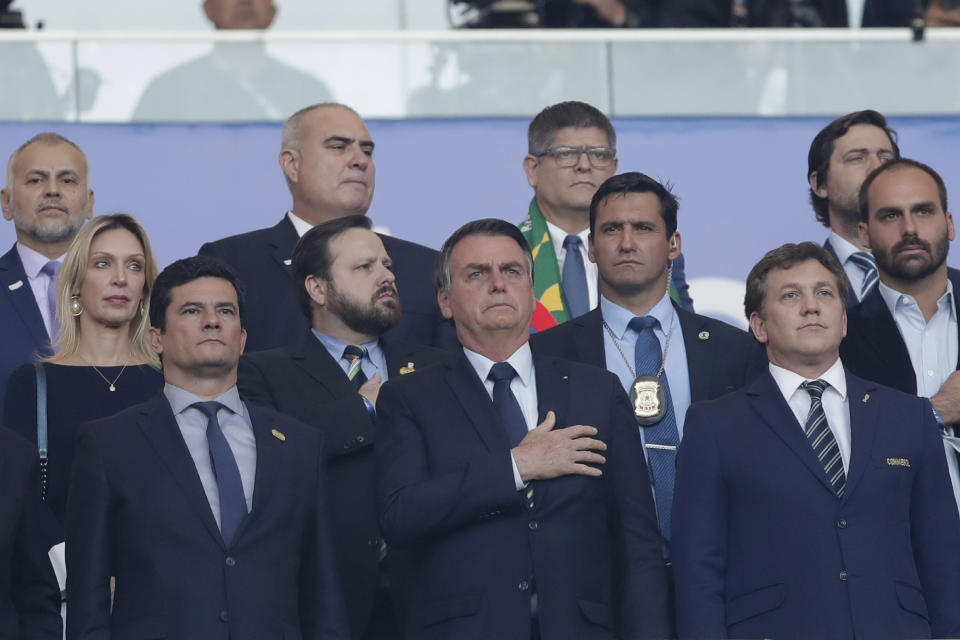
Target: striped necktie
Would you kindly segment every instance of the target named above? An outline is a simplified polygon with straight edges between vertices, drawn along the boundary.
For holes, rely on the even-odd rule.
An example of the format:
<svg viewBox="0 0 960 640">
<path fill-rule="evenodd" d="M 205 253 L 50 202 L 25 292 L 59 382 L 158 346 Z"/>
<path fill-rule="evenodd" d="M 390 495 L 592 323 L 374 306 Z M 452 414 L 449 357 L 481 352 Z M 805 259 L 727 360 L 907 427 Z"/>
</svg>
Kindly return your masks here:
<svg viewBox="0 0 960 640">
<path fill-rule="evenodd" d="M 362 369 L 362 361 L 366 353 L 366 349 L 360 345 L 347 345 L 344 350 L 342 357 L 351 363 L 347 373 L 348 380 L 350 380 L 354 389 L 358 391 L 361 386 L 368 380 Z"/>
<path fill-rule="evenodd" d="M 859 299 L 862 300 L 870 291 L 878 281 L 878 272 L 875 260 L 871 253 L 862 251 L 858 251 L 853 253 L 849 256 L 848 260 L 854 263 L 864 274 L 863 284 L 859 293 Z"/>
<path fill-rule="evenodd" d="M 845 489 L 845 476 L 840 449 L 830 428 L 822 404 L 822 395 L 828 384 L 825 380 L 818 379 L 813 381 L 806 381 L 800 385 L 808 392 L 811 399 L 811 406 L 804 427 L 806 436 L 823 467 L 828 481 L 835 491 L 838 497 L 842 497 Z"/>
</svg>

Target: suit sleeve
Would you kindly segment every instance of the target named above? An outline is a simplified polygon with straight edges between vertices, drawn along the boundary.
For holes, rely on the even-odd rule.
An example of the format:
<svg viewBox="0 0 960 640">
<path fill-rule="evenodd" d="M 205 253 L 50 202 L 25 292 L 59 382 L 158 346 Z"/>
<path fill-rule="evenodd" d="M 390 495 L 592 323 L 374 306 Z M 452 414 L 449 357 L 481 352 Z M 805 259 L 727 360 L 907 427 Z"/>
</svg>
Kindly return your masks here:
<svg viewBox="0 0 960 640">
<path fill-rule="evenodd" d="M 619 554 L 622 568 L 620 614 L 621 636 L 626 640 L 641 639 L 659 639 L 673 637 L 669 608 L 668 585 L 661 538 L 640 436 L 628 402 L 617 381 L 611 381 L 607 404 L 610 408 L 611 436 L 606 455 L 605 473 L 614 491 L 619 519 L 617 530 Z"/>
<path fill-rule="evenodd" d="M 63 632 L 60 614 L 60 592 L 53 569 L 39 530 L 40 510 L 41 506 L 39 492 L 39 462 L 34 458 L 31 463 L 16 542 L 16 549 L 12 568 L 11 587 L 20 627 L 20 638 L 24 640 L 60 640 Z"/>
<path fill-rule="evenodd" d="M 391 545 L 402 546 L 445 533 L 487 516 L 498 515 L 501 510 L 522 508 L 520 495 L 515 488 L 509 450 L 479 453 L 457 470 L 436 474 L 431 471 L 428 457 L 427 444 L 420 422 L 423 418 L 414 413 L 394 384 L 389 382 L 381 388 L 377 405 L 378 444 L 376 448 L 378 479 L 378 503 L 380 523 L 384 536 Z"/>
<path fill-rule="evenodd" d="M 927 604 L 932 637 L 960 637 L 960 608 L 955 600 L 960 589 L 960 520 L 947 468 L 943 442 L 929 402 L 924 398 L 916 426 L 922 436 L 923 456 L 912 491 L 911 502 L 911 537 L 919 576 Z"/>
<path fill-rule="evenodd" d="M 333 544 L 330 532 L 329 512 L 325 501 L 326 485 L 322 449 L 319 444 L 313 457 L 316 461 L 315 507 L 304 540 L 304 569 L 301 574 L 300 596 L 303 621 L 303 638 L 311 640 L 349 640 L 350 636 L 339 579 L 337 573 L 333 552 Z"/>
<path fill-rule="evenodd" d="M 67 636 L 73 640 L 110 640 L 110 564 L 111 532 L 110 511 L 111 493 L 104 465 L 95 436 L 95 431 L 88 426 L 80 431 L 75 447 L 70 491 L 68 497 L 66 513 L 67 547 L 66 555 L 67 575 L 67 590 L 70 602 L 67 623 Z"/>
<path fill-rule="evenodd" d="M 691 406 L 687 412 L 678 462 L 672 516 L 672 555 L 674 563 L 676 590 L 676 614 L 678 637 L 690 640 L 725 638 L 727 634 L 724 596 L 728 499 L 717 443 L 717 423 L 709 417 L 709 404 Z"/>
</svg>

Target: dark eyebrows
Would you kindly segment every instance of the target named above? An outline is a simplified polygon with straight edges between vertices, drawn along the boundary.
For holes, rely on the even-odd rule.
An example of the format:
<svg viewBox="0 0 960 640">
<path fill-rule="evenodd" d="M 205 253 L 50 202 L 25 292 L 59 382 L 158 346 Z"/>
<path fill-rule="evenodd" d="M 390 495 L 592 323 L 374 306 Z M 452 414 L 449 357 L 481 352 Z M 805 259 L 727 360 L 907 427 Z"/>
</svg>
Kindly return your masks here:
<svg viewBox="0 0 960 640">
<path fill-rule="evenodd" d="M 466 271 L 475 271 L 490 272 L 490 265 L 485 263 L 468 263 L 463 270 Z"/>
<path fill-rule="evenodd" d="M 332 142 L 340 142 L 349 145 L 357 142 L 362 148 L 366 148 L 372 150 L 375 146 L 373 140 L 362 140 L 358 141 L 357 138 L 348 137 L 346 136 L 334 135 L 324 139 L 324 144 L 328 144 Z"/>
<path fill-rule="evenodd" d="M 523 271 L 527 271 L 519 261 L 510 261 L 505 263 L 500 263 L 498 266 L 501 271 L 507 269 L 514 268 Z"/>
<path fill-rule="evenodd" d="M 911 211 L 914 211 L 926 209 L 932 209 L 936 208 L 937 204 L 931 200 L 916 203 L 911 206 Z"/>
<path fill-rule="evenodd" d="M 189 308 L 203 308 L 206 303 L 199 301 L 186 301 L 179 308 L 181 311 Z M 237 309 L 237 304 L 231 301 L 222 301 L 214 303 L 214 309 L 226 308 Z"/>
</svg>

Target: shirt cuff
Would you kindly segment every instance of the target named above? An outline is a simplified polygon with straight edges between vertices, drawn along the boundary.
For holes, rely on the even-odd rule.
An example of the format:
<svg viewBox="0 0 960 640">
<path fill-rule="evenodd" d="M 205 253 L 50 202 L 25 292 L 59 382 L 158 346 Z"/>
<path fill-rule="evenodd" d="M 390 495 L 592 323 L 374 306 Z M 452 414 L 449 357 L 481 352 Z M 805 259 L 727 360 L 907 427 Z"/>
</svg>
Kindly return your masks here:
<svg viewBox="0 0 960 640">
<path fill-rule="evenodd" d="M 525 484 L 522 480 L 515 460 L 512 451 L 510 453 L 511 464 L 515 483 L 516 490 L 520 491 L 524 488 Z"/>
</svg>

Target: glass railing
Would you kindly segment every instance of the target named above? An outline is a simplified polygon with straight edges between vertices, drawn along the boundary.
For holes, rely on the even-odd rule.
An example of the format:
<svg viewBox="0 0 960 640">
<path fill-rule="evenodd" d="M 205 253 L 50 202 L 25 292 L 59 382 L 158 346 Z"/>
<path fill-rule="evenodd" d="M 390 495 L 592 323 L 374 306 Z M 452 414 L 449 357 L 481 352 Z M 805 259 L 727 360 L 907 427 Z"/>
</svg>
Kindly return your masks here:
<svg viewBox="0 0 960 640">
<path fill-rule="evenodd" d="M 6 90 L 0 105 L 1 120 L 56 120 L 90 122 L 180 122 L 281 121 L 299 107 L 328 99 L 347 103 L 370 118 L 530 116 L 547 104 L 570 99 L 586 100 L 614 116 L 793 115 L 833 115 L 869 105 L 889 115 L 960 113 L 960 29 L 928 29 L 924 41 L 914 42 L 908 29 L 872 30 L 696 30 L 506 31 L 116 32 L 34 32 L 0 33 L 0 81 Z"/>
</svg>

